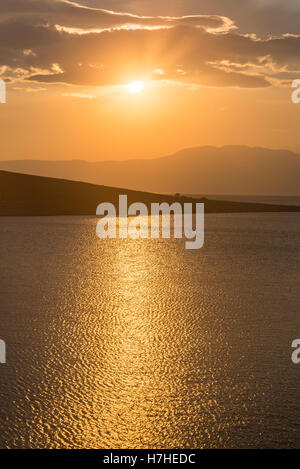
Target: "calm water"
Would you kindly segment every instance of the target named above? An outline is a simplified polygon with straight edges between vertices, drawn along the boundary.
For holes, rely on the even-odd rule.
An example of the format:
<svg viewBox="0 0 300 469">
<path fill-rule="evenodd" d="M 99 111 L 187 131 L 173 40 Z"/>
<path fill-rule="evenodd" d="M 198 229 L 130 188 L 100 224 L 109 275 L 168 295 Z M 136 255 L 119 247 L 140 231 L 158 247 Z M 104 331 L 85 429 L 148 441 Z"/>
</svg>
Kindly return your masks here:
<svg viewBox="0 0 300 469">
<path fill-rule="evenodd" d="M 214 200 L 220 200 L 240 202 L 248 202 L 268 204 L 287 205 L 300 206 L 300 196 L 259 196 L 227 195 L 207 195 L 208 198 Z M 203 197 L 203 195 L 192 195 L 192 197 Z"/>
<path fill-rule="evenodd" d="M 0 283 L 0 338 L 7 342 L 7 365 L 0 365 L 0 447 L 16 448 L 149 448 L 300 447 L 300 367 L 291 363 L 291 341 L 300 337 L 299 256 L 300 214 L 279 214 L 206 215 L 206 246 L 198 252 L 184 250 L 184 240 L 100 240 L 95 236 L 96 219 L 81 217 L 0 218 L 0 252 L 1 260 Z"/>
</svg>

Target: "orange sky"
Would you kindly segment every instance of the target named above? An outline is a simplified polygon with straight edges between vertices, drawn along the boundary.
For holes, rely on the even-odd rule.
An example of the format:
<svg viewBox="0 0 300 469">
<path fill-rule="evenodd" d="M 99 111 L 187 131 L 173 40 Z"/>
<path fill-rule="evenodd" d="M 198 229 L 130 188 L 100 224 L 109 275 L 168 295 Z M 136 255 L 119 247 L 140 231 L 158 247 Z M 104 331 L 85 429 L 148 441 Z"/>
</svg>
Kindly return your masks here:
<svg viewBox="0 0 300 469">
<path fill-rule="evenodd" d="M 52 85 L 51 90 L 34 92 L 11 91 L 8 87 L 7 105 L 0 105 L 1 133 L 1 159 L 85 159 L 93 161 L 108 159 L 122 159 L 138 157 L 153 157 L 171 153 L 181 148 L 202 145 L 244 144 L 280 148 L 300 149 L 298 122 L 300 110 L 300 105 L 292 104 L 290 98 L 291 90 L 287 88 L 272 89 L 204 88 L 193 88 L 171 84 L 157 83 L 146 83 L 143 92 L 134 95 L 127 88 L 121 87 L 107 90 L 89 89 L 68 88 Z M 77 93 L 94 96 L 93 98 L 77 97 Z"/>
<path fill-rule="evenodd" d="M 225 18 L 201 9 L 170 18 L 117 15 L 101 10 L 80 9 L 78 5 L 67 3 L 68 11 L 58 9 L 66 2 L 50 0 L 27 1 L 23 10 L 14 11 L 8 0 L 3 0 L 3 18 L 0 22 L 0 37 L 4 51 L 0 77 L 7 80 L 7 104 L 0 106 L 1 160 L 14 159 L 84 159 L 92 161 L 111 159 L 146 158 L 168 154 L 182 148 L 196 146 L 237 144 L 300 150 L 300 140 L 298 125 L 300 106 L 291 103 L 292 80 L 300 77 L 300 62 L 297 52 L 300 46 L 300 36 L 273 35 L 265 38 L 251 31 L 252 37 L 240 31 L 230 16 Z M 133 81 L 141 81 L 143 89 L 138 93 L 133 93 L 125 85 Z M 41 27 L 39 14 L 48 18 L 49 24 Z M 31 8 L 33 13 L 29 21 L 26 15 Z M 54 11 L 53 4 L 59 5 Z M 129 20 L 132 25 L 127 29 Z M 290 31 L 288 23 L 286 32 Z"/>
</svg>

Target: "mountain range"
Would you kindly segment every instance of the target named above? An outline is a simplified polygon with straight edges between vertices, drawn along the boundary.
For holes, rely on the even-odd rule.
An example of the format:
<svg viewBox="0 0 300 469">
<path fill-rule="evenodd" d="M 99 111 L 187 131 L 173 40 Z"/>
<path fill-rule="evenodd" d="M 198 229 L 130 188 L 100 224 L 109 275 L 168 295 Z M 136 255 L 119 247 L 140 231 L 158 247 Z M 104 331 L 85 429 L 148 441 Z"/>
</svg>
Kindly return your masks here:
<svg viewBox="0 0 300 469">
<path fill-rule="evenodd" d="M 285 150 L 275 150 L 257 147 L 235 146 L 214 147 L 210 146 L 201 147 L 182 150 L 172 155 L 153 159 L 137 159 L 122 161 L 107 161 L 91 162 L 79 160 L 59 161 L 26 160 L 0 161 L 0 169 L 20 173 L 80 181 L 96 184 L 157 193 L 210 194 L 269 195 L 300 195 L 300 154 Z"/>
</svg>

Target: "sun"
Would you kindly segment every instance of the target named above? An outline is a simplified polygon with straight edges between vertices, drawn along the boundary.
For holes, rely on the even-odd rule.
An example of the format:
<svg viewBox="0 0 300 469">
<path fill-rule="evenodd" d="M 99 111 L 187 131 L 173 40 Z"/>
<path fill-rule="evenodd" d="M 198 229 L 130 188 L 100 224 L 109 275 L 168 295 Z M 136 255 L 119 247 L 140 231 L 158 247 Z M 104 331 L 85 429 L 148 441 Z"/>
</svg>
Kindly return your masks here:
<svg viewBox="0 0 300 469">
<path fill-rule="evenodd" d="M 127 87 L 131 93 L 135 94 L 139 93 L 144 90 L 144 86 L 143 82 L 139 81 L 135 81 L 127 85 Z"/>
</svg>

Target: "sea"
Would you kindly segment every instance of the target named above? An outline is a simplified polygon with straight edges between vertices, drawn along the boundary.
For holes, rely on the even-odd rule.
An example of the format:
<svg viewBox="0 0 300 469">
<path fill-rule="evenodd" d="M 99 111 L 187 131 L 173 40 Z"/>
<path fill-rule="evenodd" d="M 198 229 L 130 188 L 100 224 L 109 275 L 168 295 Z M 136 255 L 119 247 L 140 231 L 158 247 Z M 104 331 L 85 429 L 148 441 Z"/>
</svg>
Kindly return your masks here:
<svg viewBox="0 0 300 469">
<path fill-rule="evenodd" d="M 184 239 L 100 239 L 96 237 L 96 217 L 0 217 L 0 338 L 6 342 L 6 364 L 0 364 L 0 448 L 100 448 L 107 449 L 148 448 L 300 448 L 300 366 L 292 362 L 292 342 L 300 337 L 299 258 L 300 213 L 246 213 L 242 214 L 211 214 L 205 216 L 205 244 L 201 250 L 186 250 Z"/>
</svg>

